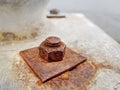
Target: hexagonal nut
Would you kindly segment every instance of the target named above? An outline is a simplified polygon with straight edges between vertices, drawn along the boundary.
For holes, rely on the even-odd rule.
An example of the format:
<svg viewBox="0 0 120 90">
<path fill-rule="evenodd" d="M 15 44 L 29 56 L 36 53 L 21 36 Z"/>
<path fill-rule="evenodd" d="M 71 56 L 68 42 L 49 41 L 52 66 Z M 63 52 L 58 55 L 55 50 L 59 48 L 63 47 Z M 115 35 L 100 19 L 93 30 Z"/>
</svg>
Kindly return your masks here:
<svg viewBox="0 0 120 90">
<path fill-rule="evenodd" d="M 49 47 L 44 44 L 44 42 L 42 42 L 39 47 L 39 51 L 40 57 L 49 62 L 54 62 L 63 60 L 63 59 L 65 52 L 66 45 L 62 42 L 60 42 L 60 46 L 56 47 Z"/>
</svg>

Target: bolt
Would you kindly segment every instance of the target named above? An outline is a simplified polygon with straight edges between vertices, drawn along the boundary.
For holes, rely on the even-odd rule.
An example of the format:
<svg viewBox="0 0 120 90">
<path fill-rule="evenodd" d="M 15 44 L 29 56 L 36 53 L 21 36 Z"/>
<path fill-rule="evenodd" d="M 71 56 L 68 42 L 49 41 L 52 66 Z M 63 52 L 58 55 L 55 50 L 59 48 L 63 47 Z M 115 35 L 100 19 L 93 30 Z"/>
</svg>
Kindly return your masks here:
<svg viewBox="0 0 120 90">
<path fill-rule="evenodd" d="M 45 41 L 45 45 L 49 46 L 50 47 L 56 47 L 60 46 L 60 42 L 61 42 L 60 38 L 56 37 L 48 37 Z"/>
<path fill-rule="evenodd" d="M 60 61 L 63 60 L 63 59 L 65 52 L 66 45 L 60 40 L 60 38 L 52 36 L 53 37 L 49 37 L 44 41 L 40 44 L 39 49 L 40 53 L 39 53 L 41 58 L 42 58 L 47 61 L 50 62 Z"/>
<path fill-rule="evenodd" d="M 51 11 L 50 9 L 50 14 L 59 14 L 59 10 L 57 9 L 52 9 Z"/>
</svg>

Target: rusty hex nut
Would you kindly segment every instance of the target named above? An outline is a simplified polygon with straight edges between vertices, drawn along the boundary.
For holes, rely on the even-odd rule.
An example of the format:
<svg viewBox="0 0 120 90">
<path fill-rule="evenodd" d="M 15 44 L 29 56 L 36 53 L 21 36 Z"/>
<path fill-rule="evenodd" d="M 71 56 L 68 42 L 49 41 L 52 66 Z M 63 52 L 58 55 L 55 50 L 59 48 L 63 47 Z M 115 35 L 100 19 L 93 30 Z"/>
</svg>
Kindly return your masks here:
<svg viewBox="0 0 120 90">
<path fill-rule="evenodd" d="M 48 37 L 46 40 L 41 43 L 39 47 L 39 51 L 40 57 L 49 62 L 53 62 L 58 61 L 64 60 L 63 59 L 65 52 L 66 45 L 57 37 Z"/>
</svg>

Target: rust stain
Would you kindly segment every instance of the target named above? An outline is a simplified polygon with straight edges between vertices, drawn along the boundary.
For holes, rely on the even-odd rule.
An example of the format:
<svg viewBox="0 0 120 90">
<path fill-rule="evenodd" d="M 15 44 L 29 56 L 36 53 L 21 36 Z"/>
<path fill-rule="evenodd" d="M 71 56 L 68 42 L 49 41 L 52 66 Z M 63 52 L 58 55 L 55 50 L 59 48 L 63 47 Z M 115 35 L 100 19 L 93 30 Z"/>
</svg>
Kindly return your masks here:
<svg viewBox="0 0 120 90">
<path fill-rule="evenodd" d="M 117 72 L 118 73 L 120 73 L 120 69 L 111 65 L 106 61 L 107 62 L 97 63 L 99 62 L 94 62 L 94 64 L 95 64 L 97 69 L 103 69 L 101 68 L 107 69 L 111 69 Z"/>
<path fill-rule="evenodd" d="M 43 84 L 41 80 L 38 80 L 36 83 L 37 86 L 39 86 Z"/>
<path fill-rule="evenodd" d="M 68 80 L 69 78 L 69 72 L 65 72 L 67 73 L 63 73 L 61 76 L 62 79 Z"/>
<path fill-rule="evenodd" d="M 37 32 L 31 32 L 31 34 L 26 36 L 24 35 L 18 34 L 20 33 L 8 32 L 0 32 L 0 41 L 2 42 L 1 46 L 2 45 L 10 44 L 14 42 L 14 43 L 18 41 L 21 41 L 29 39 L 34 38 L 38 36 Z M 4 31 L 4 30 L 3 29 L 3 31 Z"/>
</svg>

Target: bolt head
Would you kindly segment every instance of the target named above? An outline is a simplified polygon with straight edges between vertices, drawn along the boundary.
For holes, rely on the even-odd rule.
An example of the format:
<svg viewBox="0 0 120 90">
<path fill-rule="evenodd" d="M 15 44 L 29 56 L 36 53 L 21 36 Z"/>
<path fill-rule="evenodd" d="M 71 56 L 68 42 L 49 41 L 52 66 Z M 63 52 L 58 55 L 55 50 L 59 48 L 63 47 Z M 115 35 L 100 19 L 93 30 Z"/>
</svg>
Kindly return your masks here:
<svg viewBox="0 0 120 90">
<path fill-rule="evenodd" d="M 60 46 L 60 42 L 61 42 L 60 38 L 56 37 L 52 36 L 54 37 L 48 37 L 45 41 L 45 45 L 49 46 L 50 47 L 56 47 Z"/>
<path fill-rule="evenodd" d="M 59 38 L 55 37 L 50 37 L 48 38 L 40 44 L 39 49 L 39 51 L 40 57 L 49 62 L 53 62 L 58 61 L 64 60 L 63 59 L 65 52 L 66 45 L 62 42 L 61 41 Z M 47 40 L 47 45 L 46 43 Z"/>
<path fill-rule="evenodd" d="M 51 11 L 50 9 L 50 14 L 59 14 L 59 10 L 57 9 L 52 9 Z"/>
</svg>

